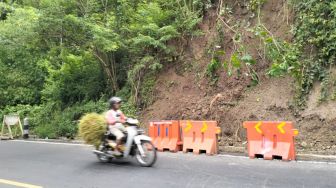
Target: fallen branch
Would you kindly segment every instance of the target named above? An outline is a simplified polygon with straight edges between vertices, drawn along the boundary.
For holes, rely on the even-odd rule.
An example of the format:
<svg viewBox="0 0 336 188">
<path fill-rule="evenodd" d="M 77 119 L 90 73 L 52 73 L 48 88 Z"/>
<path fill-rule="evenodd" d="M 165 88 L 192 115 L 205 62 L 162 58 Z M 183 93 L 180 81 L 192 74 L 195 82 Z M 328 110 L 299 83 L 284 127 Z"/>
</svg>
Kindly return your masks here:
<svg viewBox="0 0 336 188">
<path fill-rule="evenodd" d="M 218 94 L 211 100 L 209 109 L 211 110 L 213 105 L 213 103 L 215 103 L 218 99 L 222 97 L 222 94 Z"/>
<path fill-rule="evenodd" d="M 235 133 L 236 142 L 237 141 L 239 141 L 240 143 L 241 140 L 239 136 L 238 135 L 240 128 L 239 124 Z"/>
</svg>

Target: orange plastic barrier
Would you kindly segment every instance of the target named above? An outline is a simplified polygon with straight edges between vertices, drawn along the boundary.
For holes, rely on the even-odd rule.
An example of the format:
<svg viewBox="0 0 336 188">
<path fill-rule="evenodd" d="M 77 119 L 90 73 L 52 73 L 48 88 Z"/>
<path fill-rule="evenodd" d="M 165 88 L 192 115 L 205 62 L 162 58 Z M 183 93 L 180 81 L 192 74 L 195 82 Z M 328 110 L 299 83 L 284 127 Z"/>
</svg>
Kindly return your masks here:
<svg viewBox="0 0 336 188">
<path fill-rule="evenodd" d="M 275 158 L 286 160 L 295 160 L 296 156 L 295 157 L 294 136 L 298 135 L 298 130 L 293 128 L 292 122 L 267 121 L 249 121 L 245 122 L 243 127 L 247 129 L 248 149 L 249 157 L 252 158 L 258 157 L 262 157 L 267 160 L 271 160 Z"/>
<path fill-rule="evenodd" d="M 181 136 L 179 121 L 159 121 L 155 122 L 150 122 L 149 131 L 149 135 L 153 140 L 153 142 L 158 151 L 162 151 L 167 150 L 174 152 L 181 151 L 182 147 Z"/>
<path fill-rule="evenodd" d="M 220 132 L 220 127 L 217 127 L 217 122 L 215 121 L 180 121 L 180 125 L 182 129 L 183 133 L 182 138 L 183 136 L 183 152 L 193 151 L 193 153 L 198 154 L 201 152 L 204 152 L 209 155 L 216 154 L 218 153 L 218 135 Z"/>
</svg>

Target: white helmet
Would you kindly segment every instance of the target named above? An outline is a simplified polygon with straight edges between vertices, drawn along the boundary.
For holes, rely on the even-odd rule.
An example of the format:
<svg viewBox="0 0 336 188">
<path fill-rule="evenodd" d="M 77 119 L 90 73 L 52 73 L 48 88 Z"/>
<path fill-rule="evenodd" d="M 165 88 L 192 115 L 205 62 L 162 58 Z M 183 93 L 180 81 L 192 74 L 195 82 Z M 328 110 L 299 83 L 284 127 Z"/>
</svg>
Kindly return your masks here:
<svg viewBox="0 0 336 188">
<path fill-rule="evenodd" d="M 111 105 L 115 104 L 123 102 L 121 101 L 123 100 L 119 97 L 113 97 L 109 99 L 109 104 Z"/>
</svg>

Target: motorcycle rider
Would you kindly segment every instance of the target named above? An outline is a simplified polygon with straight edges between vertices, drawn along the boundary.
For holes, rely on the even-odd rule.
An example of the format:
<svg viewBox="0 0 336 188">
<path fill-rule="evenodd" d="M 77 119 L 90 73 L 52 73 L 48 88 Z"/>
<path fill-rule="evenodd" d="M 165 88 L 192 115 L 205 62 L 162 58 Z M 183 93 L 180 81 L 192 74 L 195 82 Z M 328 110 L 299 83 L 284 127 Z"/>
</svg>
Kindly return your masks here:
<svg viewBox="0 0 336 188">
<path fill-rule="evenodd" d="M 126 117 L 122 112 L 120 109 L 122 101 L 122 99 L 118 97 L 112 97 L 109 101 L 109 109 L 106 114 L 106 118 L 108 125 L 109 130 L 111 134 L 113 134 L 116 138 L 116 144 L 117 144 L 115 148 L 115 155 L 121 155 L 121 149 L 122 145 L 121 143 L 123 136 L 124 138 L 124 133 L 122 132 L 126 132 L 126 129 L 124 125 L 123 125 L 126 121 Z"/>
</svg>

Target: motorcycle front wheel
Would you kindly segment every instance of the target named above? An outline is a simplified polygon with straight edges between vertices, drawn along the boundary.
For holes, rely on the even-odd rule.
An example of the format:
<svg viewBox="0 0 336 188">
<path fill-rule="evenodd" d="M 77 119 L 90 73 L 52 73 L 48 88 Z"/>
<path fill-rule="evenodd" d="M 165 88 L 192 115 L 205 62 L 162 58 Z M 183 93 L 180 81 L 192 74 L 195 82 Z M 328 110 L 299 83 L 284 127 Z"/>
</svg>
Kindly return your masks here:
<svg viewBox="0 0 336 188">
<path fill-rule="evenodd" d="M 156 162 L 157 156 L 157 152 L 152 142 L 148 141 L 141 141 L 141 146 L 144 152 L 144 156 L 143 154 L 142 156 L 138 148 L 136 149 L 136 153 L 135 158 L 136 156 L 137 161 L 141 166 L 146 167 L 150 167 Z"/>
</svg>

